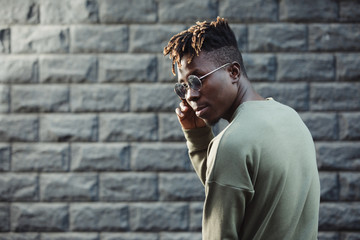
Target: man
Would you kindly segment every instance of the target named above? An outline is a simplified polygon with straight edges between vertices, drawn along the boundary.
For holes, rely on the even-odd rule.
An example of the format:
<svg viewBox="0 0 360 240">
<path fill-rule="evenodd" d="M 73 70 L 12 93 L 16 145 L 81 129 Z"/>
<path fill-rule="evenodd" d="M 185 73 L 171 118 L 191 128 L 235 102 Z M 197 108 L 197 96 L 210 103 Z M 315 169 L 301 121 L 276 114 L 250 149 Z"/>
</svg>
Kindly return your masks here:
<svg viewBox="0 0 360 240">
<path fill-rule="evenodd" d="M 202 232 L 204 240 L 234 239 L 257 240 L 261 239 L 272 240 L 292 240 L 299 239 L 306 240 L 317 239 L 318 218 L 320 191 L 314 144 L 310 133 L 296 112 L 292 109 L 270 98 L 265 99 L 255 92 L 248 79 L 235 37 L 226 20 L 218 17 L 214 22 L 198 22 L 187 30 L 173 36 L 164 50 L 164 55 L 169 55 L 172 60 L 174 75 L 176 65 L 178 82 L 175 86 L 175 91 L 182 100 L 176 113 L 187 140 L 190 158 L 197 174 L 204 185 L 206 197 L 204 203 Z M 228 120 L 230 124 L 214 138 L 210 127 L 222 118 Z"/>
</svg>

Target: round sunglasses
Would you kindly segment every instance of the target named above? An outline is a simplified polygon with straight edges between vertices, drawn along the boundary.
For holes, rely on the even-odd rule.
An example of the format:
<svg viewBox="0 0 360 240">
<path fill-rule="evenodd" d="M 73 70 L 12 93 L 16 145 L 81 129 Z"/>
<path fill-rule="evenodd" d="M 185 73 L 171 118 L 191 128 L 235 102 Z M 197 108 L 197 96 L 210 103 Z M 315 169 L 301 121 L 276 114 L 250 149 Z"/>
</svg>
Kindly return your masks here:
<svg viewBox="0 0 360 240">
<path fill-rule="evenodd" d="M 175 93 L 182 99 L 185 99 L 186 97 L 187 90 L 190 88 L 196 91 L 200 91 L 200 90 L 202 86 L 202 82 L 201 80 L 206 77 L 224 67 L 230 64 L 231 63 L 227 63 L 223 65 L 200 77 L 193 75 L 188 76 L 187 80 L 187 84 L 185 83 L 176 83 L 174 89 Z"/>
</svg>

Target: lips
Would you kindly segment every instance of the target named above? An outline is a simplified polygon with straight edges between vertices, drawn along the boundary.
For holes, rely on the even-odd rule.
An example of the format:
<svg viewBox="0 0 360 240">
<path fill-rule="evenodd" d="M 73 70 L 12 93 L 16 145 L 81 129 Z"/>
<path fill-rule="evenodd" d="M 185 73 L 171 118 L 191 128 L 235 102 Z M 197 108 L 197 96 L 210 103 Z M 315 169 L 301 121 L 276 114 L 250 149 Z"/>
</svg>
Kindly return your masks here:
<svg viewBox="0 0 360 240">
<path fill-rule="evenodd" d="M 206 105 L 201 105 L 203 106 L 199 106 L 195 108 L 194 109 L 195 113 L 197 117 L 202 117 L 206 112 L 208 108 L 208 106 Z"/>
</svg>

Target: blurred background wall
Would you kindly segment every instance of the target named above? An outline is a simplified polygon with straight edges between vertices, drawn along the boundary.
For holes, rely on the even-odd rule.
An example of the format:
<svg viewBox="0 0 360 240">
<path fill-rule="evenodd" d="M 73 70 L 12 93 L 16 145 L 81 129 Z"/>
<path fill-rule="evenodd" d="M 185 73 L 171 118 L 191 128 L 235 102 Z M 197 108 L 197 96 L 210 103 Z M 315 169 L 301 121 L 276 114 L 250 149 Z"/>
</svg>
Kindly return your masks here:
<svg viewBox="0 0 360 240">
<path fill-rule="evenodd" d="M 189 162 L 183 136 L 173 111 L 179 102 L 172 89 L 175 79 L 170 70 L 170 61 L 162 55 L 162 50 L 171 36 L 200 20 L 215 20 L 218 15 L 228 19 L 237 37 L 239 47 L 243 53 L 249 77 L 258 91 L 265 97 L 272 97 L 296 109 L 312 132 L 316 144 L 321 183 L 321 203 L 319 229 L 319 240 L 360 240 L 360 1 L 340 0 L 183 0 L 0 0 L 0 240 L 193 240 L 201 239 L 201 219 L 204 191 Z M 227 124 L 222 122 L 213 129 L 216 133 Z"/>
</svg>

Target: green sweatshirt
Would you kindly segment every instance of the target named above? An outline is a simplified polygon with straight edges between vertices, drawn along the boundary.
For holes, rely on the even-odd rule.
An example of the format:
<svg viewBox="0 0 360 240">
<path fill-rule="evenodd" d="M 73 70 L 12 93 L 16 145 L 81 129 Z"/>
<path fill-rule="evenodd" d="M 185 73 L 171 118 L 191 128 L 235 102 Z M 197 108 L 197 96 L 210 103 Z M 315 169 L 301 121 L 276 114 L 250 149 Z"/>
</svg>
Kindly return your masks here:
<svg viewBox="0 0 360 240">
<path fill-rule="evenodd" d="M 236 239 L 249 240 L 308 240 L 317 239 L 320 192 L 319 178 L 316 161 L 316 155 L 313 140 L 309 131 L 297 113 L 290 108 L 271 99 L 264 101 L 249 101 L 240 105 L 234 114 L 231 123 L 218 135 L 214 137 L 209 127 L 189 130 L 184 130 L 190 157 L 195 170 L 205 187 L 205 198 L 203 214 L 203 240 L 232 240 Z"/>
</svg>

